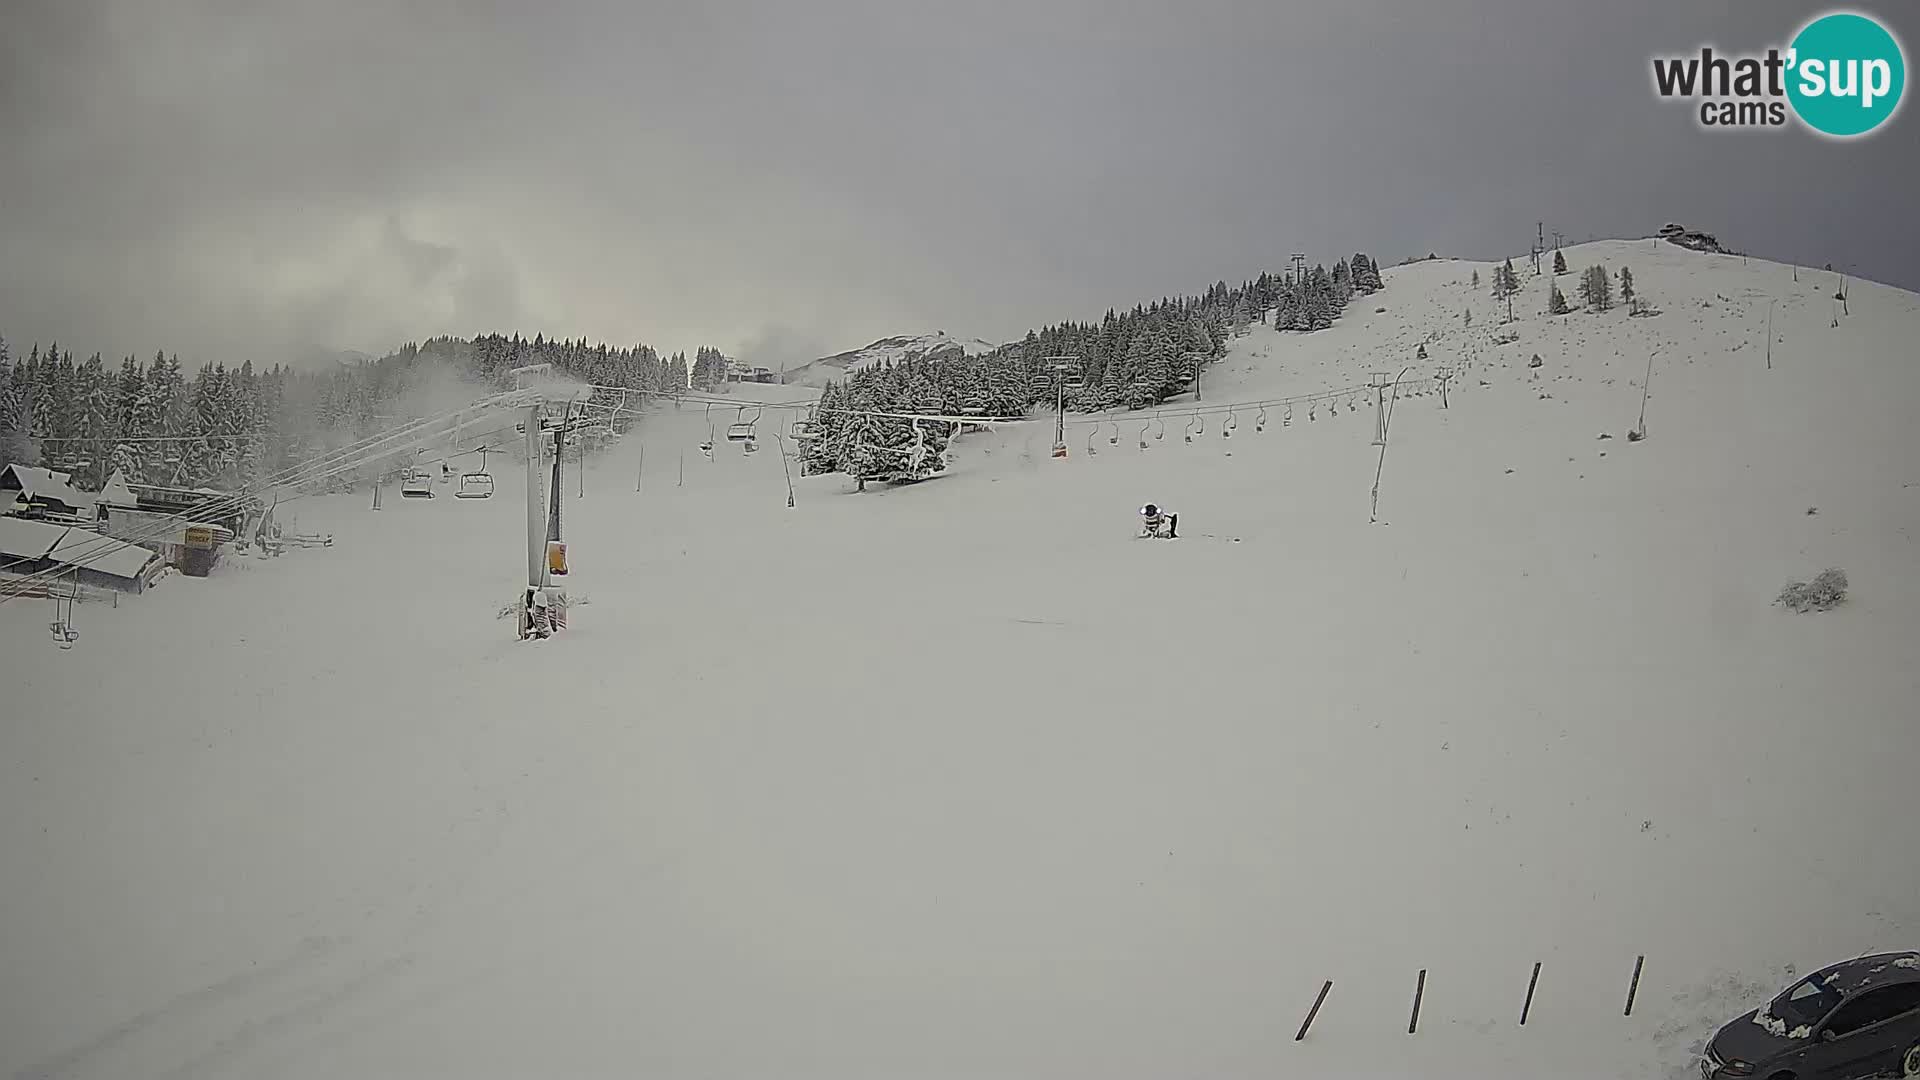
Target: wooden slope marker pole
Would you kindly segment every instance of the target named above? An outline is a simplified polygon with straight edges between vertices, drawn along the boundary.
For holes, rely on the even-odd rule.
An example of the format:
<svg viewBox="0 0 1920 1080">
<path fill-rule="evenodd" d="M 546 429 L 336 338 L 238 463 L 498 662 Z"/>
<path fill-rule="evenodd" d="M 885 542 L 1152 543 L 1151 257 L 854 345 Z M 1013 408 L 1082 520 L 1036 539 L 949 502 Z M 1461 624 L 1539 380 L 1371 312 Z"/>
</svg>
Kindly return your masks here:
<svg viewBox="0 0 1920 1080">
<path fill-rule="evenodd" d="M 1422 1002 L 1427 973 L 1427 969 L 1421 969 L 1418 975 L 1416 989 L 1408 1031 L 1410 1035 L 1416 1033 Z"/>
<path fill-rule="evenodd" d="M 1295 1041 L 1303 1041 L 1306 1037 L 1310 1026 L 1316 1017 L 1333 984 L 1332 980 L 1328 980 L 1324 983 L 1303 1023 L 1297 1032 Z"/>
<path fill-rule="evenodd" d="M 1643 954 L 1638 956 L 1635 964 L 1623 1014 L 1625 1016 L 1631 1016 L 1644 964 L 1645 956 Z"/>
</svg>

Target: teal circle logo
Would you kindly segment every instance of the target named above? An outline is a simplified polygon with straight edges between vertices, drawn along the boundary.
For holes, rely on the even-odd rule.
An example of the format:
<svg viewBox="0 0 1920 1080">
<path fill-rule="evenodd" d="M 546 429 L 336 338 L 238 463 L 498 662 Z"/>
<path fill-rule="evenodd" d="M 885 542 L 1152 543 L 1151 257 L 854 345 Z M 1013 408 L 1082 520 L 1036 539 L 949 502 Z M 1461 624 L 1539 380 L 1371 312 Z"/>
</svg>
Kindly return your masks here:
<svg viewBox="0 0 1920 1080">
<path fill-rule="evenodd" d="M 1811 128 L 1829 137 L 1846 138 L 1867 134 L 1884 124 L 1897 110 L 1904 91 L 1905 67 L 1901 47 L 1890 31 L 1873 19 L 1850 11 L 1824 15 L 1803 27 L 1792 41 L 1787 95 L 1798 117 Z"/>
</svg>

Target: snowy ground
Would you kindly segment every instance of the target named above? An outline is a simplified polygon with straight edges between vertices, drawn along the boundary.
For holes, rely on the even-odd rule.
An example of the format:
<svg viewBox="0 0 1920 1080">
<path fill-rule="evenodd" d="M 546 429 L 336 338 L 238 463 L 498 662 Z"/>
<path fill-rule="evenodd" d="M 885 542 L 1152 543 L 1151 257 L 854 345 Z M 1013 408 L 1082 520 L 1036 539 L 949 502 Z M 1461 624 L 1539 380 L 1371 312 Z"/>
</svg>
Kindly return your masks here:
<svg viewBox="0 0 1920 1080">
<path fill-rule="evenodd" d="M 693 1076 L 921 1077 L 1420 1076 L 1687 1077 L 1702 1037 L 1801 970 L 1860 951 L 1920 944 L 1919 784 L 1920 434 L 1902 411 L 1919 393 L 1920 297 L 1857 282 L 1840 329 L 1828 326 L 1833 276 L 1641 243 L 1569 248 L 1570 265 L 1627 263 L 1662 316 L 1543 316 L 1545 282 L 1527 280 L 1517 344 L 1494 347 L 1493 306 L 1462 261 L 1404 266 L 1334 329 L 1308 338 L 1254 328 L 1206 385 L 1210 404 L 1352 385 L 1428 346 L 1428 366 L 1473 364 L 1463 386 L 1399 404 L 1374 525 L 1372 415 L 1345 411 L 1182 442 L 1179 416 L 1142 452 L 1137 420 L 1049 461 L 1050 423 L 967 438 L 951 476 L 854 496 L 840 477 L 802 480 L 791 511 L 776 454 L 699 456 L 700 412 L 656 415 L 591 472 L 566 518 L 580 607 L 564 640 L 523 646 L 497 618 L 524 564 L 520 489 L 505 469 L 491 502 L 310 499 L 299 525 L 334 532 L 337 545 L 165 585 L 115 610 L 83 604 L 78 648 L 58 652 L 33 605 L 0 606 L 0 1077 Z M 1792 617 L 1769 604 L 1783 583 L 1843 566 L 1854 595 L 1836 612 Z M 1134 541 L 1134 507 L 1153 499 L 1180 511 L 1180 542 Z M 1651 346 L 1657 346 L 1646 443 L 1628 444 Z M 1323 979 L 1336 983 L 1306 1042 L 1292 1037 Z M 1429 969 L 1420 1033 L 1405 1034 L 1418 969 Z M 1636 955 L 1648 957 L 1634 1016 L 1620 1015 Z M 1531 1021 L 1516 1024 L 1533 962 L 1545 963 Z M 1777 299 L 1771 373 L 1762 328 Z"/>
</svg>

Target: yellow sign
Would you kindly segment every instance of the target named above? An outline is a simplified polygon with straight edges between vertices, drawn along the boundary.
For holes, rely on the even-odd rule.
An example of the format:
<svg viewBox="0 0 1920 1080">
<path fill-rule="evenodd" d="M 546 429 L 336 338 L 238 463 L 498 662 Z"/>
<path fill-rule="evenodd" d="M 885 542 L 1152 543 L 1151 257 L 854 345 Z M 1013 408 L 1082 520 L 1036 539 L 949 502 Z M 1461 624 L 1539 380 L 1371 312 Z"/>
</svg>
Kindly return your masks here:
<svg viewBox="0 0 1920 1080">
<path fill-rule="evenodd" d="M 214 547 L 214 535 L 211 528 L 204 526 L 191 526 L 185 529 L 184 539 L 186 546 L 201 549 L 208 549 Z"/>
</svg>

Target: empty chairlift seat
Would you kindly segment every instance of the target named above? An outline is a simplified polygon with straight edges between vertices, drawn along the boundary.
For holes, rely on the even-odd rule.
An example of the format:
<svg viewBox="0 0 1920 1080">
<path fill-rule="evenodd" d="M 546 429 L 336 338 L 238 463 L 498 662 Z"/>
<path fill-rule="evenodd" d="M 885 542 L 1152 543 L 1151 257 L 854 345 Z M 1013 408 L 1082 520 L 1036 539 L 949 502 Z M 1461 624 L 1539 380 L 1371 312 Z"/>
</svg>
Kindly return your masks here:
<svg viewBox="0 0 1920 1080">
<path fill-rule="evenodd" d="M 488 472 L 472 472 L 461 474 L 458 488 L 455 493 L 456 498 L 467 499 L 485 499 L 490 497 L 493 492 L 493 479 Z"/>
<path fill-rule="evenodd" d="M 434 496 L 431 477 L 425 471 L 409 471 L 403 478 L 401 492 L 402 496 L 408 498 L 430 498 Z"/>
</svg>

